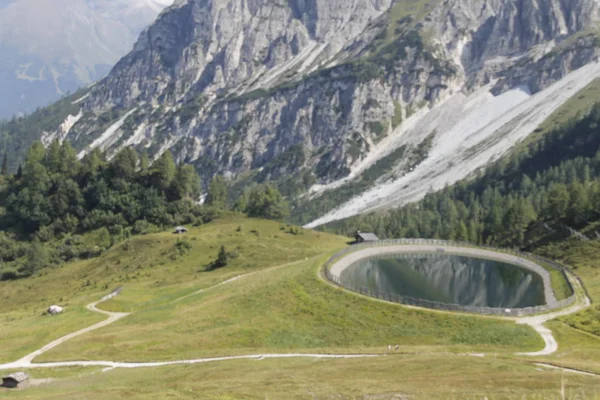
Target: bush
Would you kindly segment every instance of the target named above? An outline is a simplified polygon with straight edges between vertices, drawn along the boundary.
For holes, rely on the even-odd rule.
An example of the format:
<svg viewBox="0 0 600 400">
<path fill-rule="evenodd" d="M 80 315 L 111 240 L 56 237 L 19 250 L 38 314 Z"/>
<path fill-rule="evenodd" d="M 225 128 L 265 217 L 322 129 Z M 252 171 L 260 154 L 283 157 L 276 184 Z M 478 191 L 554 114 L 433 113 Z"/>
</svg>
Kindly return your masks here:
<svg viewBox="0 0 600 400">
<path fill-rule="evenodd" d="M 175 245 L 176 248 L 179 254 L 185 254 L 191 250 L 192 246 L 190 243 L 185 240 L 179 240 L 179 238 Z"/>
<path fill-rule="evenodd" d="M 6 271 L 1 274 L 0 275 L 0 281 L 8 281 L 15 280 L 19 279 L 19 276 L 17 272 L 13 271 Z"/>
<path fill-rule="evenodd" d="M 270 219 L 273 220 L 281 220 L 285 218 L 289 215 L 289 205 L 278 190 L 269 185 L 264 185 L 256 188 L 251 192 L 248 204 L 247 211 L 250 217 Z"/>
<path fill-rule="evenodd" d="M 135 234 L 139 234 L 144 235 L 159 232 L 160 228 L 157 226 L 148 222 L 147 220 L 139 220 L 134 223 L 134 224 L 132 228 L 132 233 Z"/>
</svg>

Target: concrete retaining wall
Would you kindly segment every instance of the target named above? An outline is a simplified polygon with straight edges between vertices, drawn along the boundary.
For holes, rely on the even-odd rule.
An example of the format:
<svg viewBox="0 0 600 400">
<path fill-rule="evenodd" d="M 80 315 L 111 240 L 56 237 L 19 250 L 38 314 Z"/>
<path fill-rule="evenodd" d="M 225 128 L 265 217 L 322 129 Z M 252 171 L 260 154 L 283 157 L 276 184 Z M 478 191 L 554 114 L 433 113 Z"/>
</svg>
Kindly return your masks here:
<svg viewBox="0 0 600 400">
<path fill-rule="evenodd" d="M 499 252 L 494 250 L 477 247 L 469 247 L 455 242 L 420 239 L 400 239 L 402 240 L 383 241 L 358 245 L 346 249 L 332 257 L 325 266 L 325 274 L 329 280 L 347 289 L 384 300 L 405 304 L 445 310 L 498 315 L 505 315 L 518 316 L 543 312 L 572 304 L 575 300 L 574 291 L 572 296 L 562 301 L 557 301 L 552 285 L 550 273 L 543 267 L 528 259 L 532 256 L 510 251 Z M 504 262 L 524 268 L 537 274 L 542 277 L 546 304 L 541 306 L 513 309 L 465 306 L 454 304 L 449 304 L 372 291 L 366 288 L 354 287 L 342 283 L 340 278 L 343 271 L 351 265 L 363 259 L 378 256 L 412 253 L 453 254 Z M 548 260 L 543 260 L 558 269 L 563 268 Z M 570 285 L 568 278 L 565 273 L 565 278 Z"/>
</svg>

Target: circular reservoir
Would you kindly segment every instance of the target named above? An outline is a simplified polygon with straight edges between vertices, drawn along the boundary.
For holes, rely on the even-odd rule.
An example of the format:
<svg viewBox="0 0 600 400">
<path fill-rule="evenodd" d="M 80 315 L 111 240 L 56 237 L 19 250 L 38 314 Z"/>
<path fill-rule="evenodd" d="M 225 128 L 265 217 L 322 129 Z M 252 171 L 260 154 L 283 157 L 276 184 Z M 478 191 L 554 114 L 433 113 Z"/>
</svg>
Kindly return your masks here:
<svg viewBox="0 0 600 400">
<path fill-rule="evenodd" d="M 547 304 L 545 300 L 543 280 L 541 276 L 525 268 L 503 262 L 460 255 L 427 253 L 413 253 L 376 256 L 365 258 L 350 265 L 341 272 L 340 283 L 345 287 L 442 303 L 473 307 L 508 308 L 523 308 Z"/>
</svg>

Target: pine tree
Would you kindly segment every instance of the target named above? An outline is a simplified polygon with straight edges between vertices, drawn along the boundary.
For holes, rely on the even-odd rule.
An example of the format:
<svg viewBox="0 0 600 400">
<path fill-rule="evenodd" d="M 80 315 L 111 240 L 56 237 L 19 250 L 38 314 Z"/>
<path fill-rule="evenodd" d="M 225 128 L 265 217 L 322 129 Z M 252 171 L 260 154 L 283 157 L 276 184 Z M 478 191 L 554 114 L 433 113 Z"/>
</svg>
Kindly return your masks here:
<svg viewBox="0 0 600 400">
<path fill-rule="evenodd" d="M 4 153 L 2 164 L 0 172 L 0 175 L 5 176 L 9 175 L 8 174 L 8 158 L 7 153 Z"/>
<path fill-rule="evenodd" d="M 224 267 L 228 264 L 228 255 L 224 246 L 222 245 L 218 254 L 217 260 L 216 263 L 219 268 Z"/>
<path fill-rule="evenodd" d="M 173 200 L 190 199 L 194 201 L 198 200 L 201 194 L 201 186 L 200 179 L 193 166 L 189 165 L 179 166 L 171 187 L 170 193 Z"/>
<path fill-rule="evenodd" d="M 248 197 L 245 191 L 238 198 L 234 205 L 234 210 L 243 213 L 247 211 L 248 205 Z"/>
<path fill-rule="evenodd" d="M 150 165 L 150 160 L 146 151 L 144 151 L 141 156 L 139 164 L 142 175 L 145 175 L 149 169 Z"/>
<path fill-rule="evenodd" d="M 218 208 L 226 208 L 227 204 L 227 188 L 224 181 L 222 177 L 217 174 L 211 181 L 209 185 L 206 201 L 207 204 Z"/>
<path fill-rule="evenodd" d="M 177 168 L 174 162 L 171 152 L 167 149 L 152 166 L 150 174 L 153 186 L 159 189 L 163 190 L 167 190 L 170 186 L 176 174 Z"/>
<path fill-rule="evenodd" d="M 111 163 L 111 168 L 113 172 L 114 177 L 127 180 L 131 180 L 135 176 L 137 167 L 138 159 L 137 153 L 135 149 L 131 147 L 125 147 L 115 156 Z"/>
<path fill-rule="evenodd" d="M 469 235 L 467 227 L 464 221 L 460 221 L 456 230 L 457 231 L 456 236 L 456 240 L 461 241 L 468 241 L 469 239 Z"/>
</svg>

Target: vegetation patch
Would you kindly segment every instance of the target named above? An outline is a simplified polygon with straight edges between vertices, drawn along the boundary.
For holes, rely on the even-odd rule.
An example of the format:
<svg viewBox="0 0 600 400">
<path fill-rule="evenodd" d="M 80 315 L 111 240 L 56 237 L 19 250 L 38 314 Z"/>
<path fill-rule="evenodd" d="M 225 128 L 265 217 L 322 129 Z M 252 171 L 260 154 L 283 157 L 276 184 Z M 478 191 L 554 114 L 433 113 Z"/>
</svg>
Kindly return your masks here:
<svg viewBox="0 0 600 400">
<path fill-rule="evenodd" d="M 394 129 L 401 125 L 403 121 L 403 109 L 402 105 L 398 102 L 394 102 L 394 114 L 392 118 L 392 126 Z"/>
<path fill-rule="evenodd" d="M 230 352 L 241 354 L 268 352 L 323 351 L 328 348 L 344 349 L 348 352 L 380 348 L 386 344 L 400 342 L 404 345 L 438 345 L 476 349 L 482 346 L 491 346 L 498 349 L 511 350 L 541 347 L 541 338 L 530 328 L 507 321 L 413 310 L 396 305 L 376 301 L 341 290 L 320 279 L 316 274 L 328 256 L 315 258 L 292 265 L 267 270 L 174 303 L 145 308 L 89 337 L 80 337 L 42 356 L 43 361 L 77 357 L 86 359 L 155 360 L 221 355 Z M 145 334 L 150 328 L 152 336 Z"/>
<path fill-rule="evenodd" d="M 292 211 L 292 219 L 301 224 L 305 224 L 334 209 L 340 205 L 373 186 L 377 180 L 388 176 L 401 161 L 405 159 L 406 146 L 402 146 L 379 160 L 367 169 L 357 178 L 337 188 L 326 191 L 322 194 L 312 199 L 306 200 L 302 199 L 298 200 L 293 204 Z"/>
<path fill-rule="evenodd" d="M 42 108 L 26 116 L 12 119 L 4 122 L 0 121 L 0 154 L 9 154 L 8 161 L 9 172 L 16 172 L 19 165 L 24 159 L 31 144 L 40 139 L 43 133 L 55 131 L 65 120 L 70 115 L 77 115 L 81 108 L 81 104 L 74 104 L 72 103 L 85 95 L 89 89 L 83 89 L 47 107 Z"/>
</svg>

